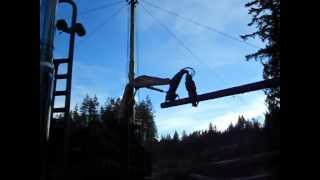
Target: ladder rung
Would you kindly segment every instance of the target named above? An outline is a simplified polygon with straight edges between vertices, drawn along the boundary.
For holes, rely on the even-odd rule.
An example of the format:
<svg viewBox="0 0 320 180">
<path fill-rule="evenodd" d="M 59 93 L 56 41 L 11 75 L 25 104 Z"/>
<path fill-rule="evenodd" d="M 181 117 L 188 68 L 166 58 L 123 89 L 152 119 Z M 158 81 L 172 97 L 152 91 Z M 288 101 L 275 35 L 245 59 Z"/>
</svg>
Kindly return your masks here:
<svg viewBox="0 0 320 180">
<path fill-rule="evenodd" d="M 53 113 L 61 112 L 65 112 L 65 108 L 53 108 Z"/>
<path fill-rule="evenodd" d="M 63 58 L 61 59 L 54 59 L 53 62 L 54 64 L 58 64 L 67 63 L 69 62 L 69 59 L 67 58 Z"/>
<path fill-rule="evenodd" d="M 54 94 L 56 96 L 62 96 L 67 95 L 67 91 L 55 91 Z"/>
<path fill-rule="evenodd" d="M 54 122 L 56 123 L 54 124 L 60 123 L 61 125 L 61 123 L 64 119 L 64 117 L 60 118 L 62 119 L 54 118 L 52 118 L 51 121 Z"/>
<path fill-rule="evenodd" d="M 56 77 L 54 78 L 59 79 L 67 79 L 68 78 L 68 74 L 58 74 L 54 76 Z"/>
</svg>

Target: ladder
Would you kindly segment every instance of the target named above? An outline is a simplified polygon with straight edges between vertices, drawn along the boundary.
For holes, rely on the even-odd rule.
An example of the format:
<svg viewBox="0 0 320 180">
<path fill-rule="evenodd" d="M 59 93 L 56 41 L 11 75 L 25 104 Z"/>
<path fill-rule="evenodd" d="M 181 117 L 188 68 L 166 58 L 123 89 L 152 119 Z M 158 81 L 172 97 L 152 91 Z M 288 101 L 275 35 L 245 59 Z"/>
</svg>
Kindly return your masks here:
<svg viewBox="0 0 320 180">
<path fill-rule="evenodd" d="M 53 89 L 52 106 L 51 119 L 56 122 L 59 120 L 55 118 L 55 114 L 59 113 L 63 113 L 63 117 L 64 127 L 68 127 L 69 118 L 70 112 L 70 105 L 71 93 L 72 65 L 72 59 L 70 58 L 65 58 L 61 59 L 55 59 L 53 60 L 55 72 L 54 70 L 54 80 Z M 55 107 L 55 101 L 57 96 L 63 96 L 65 97 L 64 102 L 64 107 Z M 57 82 L 60 81 L 64 81 L 62 80 L 66 80 L 66 86 L 64 90 L 57 90 Z M 64 74 L 59 74 L 59 68 L 62 64 L 66 64 L 67 66 L 67 72 Z"/>
<path fill-rule="evenodd" d="M 50 113 L 51 124 L 55 126 L 56 129 L 64 129 L 63 138 L 63 151 L 61 171 L 61 176 L 64 176 L 68 174 L 69 166 L 69 155 L 72 120 L 70 116 L 71 87 L 72 83 L 72 76 L 73 62 L 74 52 L 75 36 L 77 35 L 81 37 L 86 34 L 85 30 L 82 24 L 77 22 L 77 6 L 73 0 L 59 0 L 59 3 L 65 3 L 69 4 L 72 8 L 71 24 L 70 25 L 63 19 L 59 19 L 56 23 L 56 28 L 60 31 L 69 34 L 69 41 L 68 56 L 65 58 L 57 59 L 53 59 L 54 70 L 53 77 L 54 75 L 51 103 L 52 110 Z M 64 107 L 55 107 L 56 97 L 60 96 L 64 96 Z M 58 82 L 64 80 L 66 81 L 66 85 L 64 90 L 57 90 L 57 86 Z M 63 64 L 67 64 L 67 72 L 63 74 L 59 74 L 59 68 Z M 55 115 L 58 113 L 63 113 L 62 123 L 56 120 L 58 120 Z"/>
<path fill-rule="evenodd" d="M 51 127 L 57 130 L 52 132 L 57 134 L 50 134 L 54 136 L 59 138 L 52 141 L 62 142 L 63 146 L 57 149 L 56 153 L 62 153 L 61 160 L 59 157 L 58 163 L 61 168 L 59 171 L 58 176 L 63 176 L 67 173 L 69 150 L 70 138 L 72 122 L 70 115 L 70 107 L 71 91 L 73 58 L 67 57 L 69 58 L 55 59 L 53 60 L 54 68 L 53 92 L 52 97 L 51 125 Z M 60 96 L 64 96 L 63 107 L 55 107 L 55 102 L 57 97 L 62 97 Z M 63 81 L 66 81 L 65 86 L 63 90 L 57 89 L 57 84 Z M 67 65 L 67 69 L 66 73 L 60 73 L 59 68 L 60 70 L 63 64 Z M 60 120 L 56 116 L 58 112 L 64 116 Z"/>
</svg>

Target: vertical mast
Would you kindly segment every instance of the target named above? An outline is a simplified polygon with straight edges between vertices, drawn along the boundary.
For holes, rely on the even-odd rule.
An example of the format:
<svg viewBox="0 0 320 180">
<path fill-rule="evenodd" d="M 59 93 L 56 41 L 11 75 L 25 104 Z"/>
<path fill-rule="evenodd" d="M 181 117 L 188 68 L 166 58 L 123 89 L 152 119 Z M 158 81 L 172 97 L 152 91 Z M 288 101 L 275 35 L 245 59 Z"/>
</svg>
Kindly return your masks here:
<svg viewBox="0 0 320 180">
<path fill-rule="evenodd" d="M 134 38 L 135 32 L 135 6 L 137 2 L 137 0 L 130 0 L 130 41 L 130 57 L 129 68 L 129 72 L 128 76 L 130 85 L 130 93 L 128 93 L 132 96 L 128 99 L 130 99 L 130 103 L 129 107 L 132 108 L 130 112 L 132 112 L 130 116 L 129 123 L 133 123 L 134 121 L 135 114 L 134 103 L 134 91 L 133 82 L 135 75 L 134 69 L 135 67 L 135 46 L 134 48 L 135 42 L 135 36 Z"/>
<path fill-rule="evenodd" d="M 40 1 L 40 5 L 41 3 L 40 12 L 40 141 L 45 142 L 48 140 L 49 134 L 50 117 L 51 105 L 52 90 L 53 80 L 53 69 L 54 71 L 53 62 L 53 42 L 55 23 L 55 16 L 56 10 L 57 0 L 44 0 Z"/>
<path fill-rule="evenodd" d="M 40 179 L 46 179 L 47 175 L 47 149 L 49 137 L 50 119 L 51 109 L 51 105 L 53 78 L 54 69 L 53 62 L 53 42 L 55 23 L 55 19 L 57 0 L 40 0 L 40 168 L 41 166 L 40 175 Z"/>
<path fill-rule="evenodd" d="M 128 144 L 128 150 L 127 163 L 128 173 L 130 173 L 130 158 L 130 145 L 131 133 L 130 126 L 134 123 L 135 119 L 135 108 L 134 95 L 135 93 L 133 84 L 135 76 L 134 67 L 135 69 L 135 51 L 134 47 L 135 43 L 135 36 L 134 38 L 135 32 L 135 6 L 137 2 L 137 0 L 131 0 L 129 1 L 130 7 L 130 57 L 128 78 L 129 78 L 128 106 L 128 113 L 129 111 L 127 122 L 128 132 L 127 136 Z"/>
</svg>

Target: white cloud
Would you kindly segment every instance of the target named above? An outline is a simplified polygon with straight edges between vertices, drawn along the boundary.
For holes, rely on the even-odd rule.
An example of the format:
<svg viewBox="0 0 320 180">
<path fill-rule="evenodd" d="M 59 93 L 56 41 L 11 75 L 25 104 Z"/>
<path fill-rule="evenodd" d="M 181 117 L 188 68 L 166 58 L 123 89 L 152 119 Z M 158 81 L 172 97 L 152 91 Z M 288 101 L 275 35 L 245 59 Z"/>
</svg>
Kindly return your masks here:
<svg viewBox="0 0 320 180">
<path fill-rule="evenodd" d="M 249 110 L 245 111 L 237 111 L 237 113 L 228 113 L 222 116 L 215 118 L 212 122 L 213 125 L 217 125 L 216 126 L 218 130 L 223 130 L 227 129 L 230 124 L 230 123 L 234 124 L 237 122 L 238 118 L 239 115 L 243 115 L 246 119 L 256 118 L 260 116 L 264 113 L 266 112 L 266 108 L 264 104 L 261 104 L 264 102 L 258 101 L 250 105 L 251 108 Z"/>
<path fill-rule="evenodd" d="M 126 82 L 125 74 L 122 72 L 116 71 L 107 66 L 100 64 L 95 61 L 91 62 L 85 62 L 77 61 L 74 65 L 74 70 L 72 92 L 72 107 L 76 103 L 80 103 L 87 93 L 90 97 L 96 95 L 98 98 L 100 103 L 104 103 L 105 100 L 109 97 L 113 97 L 122 95 L 123 91 L 123 87 L 125 86 Z"/>
<path fill-rule="evenodd" d="M 193 109 L 190 105 L 185 106 L 177 107 L 170 109 L 164 109 L 168 112 L 159 114 L 156 118 L 156 124 L 158 128 L 159 135 L 164 134 L 170 133 L 171 134 L 176 130 L 181 133 L 184 129 L 188 133 L 192 132 L 196 130 L 202 130 L 207 129 L 210 122 L 214 125 L 216 125 L 218 130 L 224 130 L 232 123 L 236 123 L 238 119 L 239 115 L 243 115 L 247 119 L 255 118 L 263 115 L 266 111 L 266 107 L 264 102 L 265 96 L 262 94 L 256 94 L 251 98 L 246 100 L 246 104 L 238 105 L 238 107 L 231 102 L 233 101 L 225 101 L 221 100 L 200 102 L 199 107 Z"/>
</svg>

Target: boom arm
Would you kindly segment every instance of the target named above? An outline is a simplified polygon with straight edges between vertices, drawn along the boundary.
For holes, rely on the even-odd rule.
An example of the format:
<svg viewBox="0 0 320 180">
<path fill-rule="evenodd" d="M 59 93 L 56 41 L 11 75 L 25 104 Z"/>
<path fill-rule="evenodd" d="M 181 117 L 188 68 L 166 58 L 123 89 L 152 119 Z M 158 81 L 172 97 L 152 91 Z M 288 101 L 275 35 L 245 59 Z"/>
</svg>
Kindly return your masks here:
<svg viewBox="0 0 320 180">
<path fill-rule="evenodd" d="M 184 74 L 188 74 L 186 76 L 186 81 L 185 85 L 187 90 L 188 90 L 189 97 L 190 99 L 191 97 L 193 106 L 197 106 L 198 103 L 197 98 L 197 94 L 195 84 L 190 73 L 188 69 L 190 69 L 194 72 L 192 68 L 187 67 L 179 71 L 172 79 L 166 78 L 161 78 L 143 75 L 138 77 L 134 79 L 133 84 L 127 84 L 121 100 L 119 117 L 120 121 L 125 122 L 130 113 L 128 107 L 130 100 L 131 97 L 134 97 L 129 90 L 131 85 L 132 86 L 137 89 L 142 88 L 147 88 L 158 91 L 163 92 L 165 91 L 153 87 L 153 86 L 162 85 L 168 85 L 170 86 L 166 96 L 166 102 L 171 102 L 176 100 L 177 96 L 176 91 L 179 85 Z"/>
</svg>

